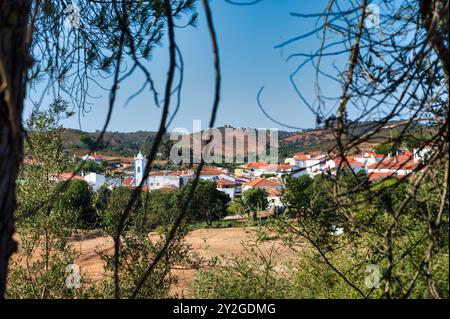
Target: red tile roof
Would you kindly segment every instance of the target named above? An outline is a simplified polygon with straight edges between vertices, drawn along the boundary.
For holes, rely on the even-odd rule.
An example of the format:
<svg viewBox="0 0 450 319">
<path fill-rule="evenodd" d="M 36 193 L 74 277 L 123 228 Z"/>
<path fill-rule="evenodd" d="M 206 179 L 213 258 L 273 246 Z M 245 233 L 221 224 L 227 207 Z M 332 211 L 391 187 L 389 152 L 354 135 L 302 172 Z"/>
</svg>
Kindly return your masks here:
<svg viewBox="0 0 450 319">
<path fill-rule="evenodd" d="M 229 186 L 227 187 L 232 187 L 236 186 L 236 183 L 228 180 L 222 179 L 220 179 L 216 181 L 216 183 L 217 187 L 221 188 L 225 187 Z"/>
<path fill-rule="evenodd" d="M 112 172 L 116 172 L 121 173 L 128 169 L 128 167 L 118 167 L 120 168 L 113 169 Z"/>
<path fill-rule="evenodd" d="M 413 155 L 413 153 L 411 151 L 407 150 L 406 149 L 403 153 L 403 155 L 409 156 L 412 157 Z"/>
<path fill-rule="evenodd" d="M 253 180 L 243 185 L 246 185 L 244 186 L 257 187 L 273 187 L 282 186 L 282 184 L 278 181 L 271 179 L 263 178 L 260 178 Z"/>
<path fill-rule="evenodd" d="M 395 158 L 397 161 L 402 162 L 406 162 L 412 160 L 413 158 L 412 154 L 410 155 L 405 154 L 401 155 L 397 155 Z"/>
<path fill-rule="evenodd" d="M 163 176 L 167 175 L 167 173 L 161 172 L 151 172 L 150 171 L 149 176 Z"/>
<path fill-rule="evenodd" d="M 309 160 L 311 158 L 310 155 L 307 155 L 303 153 L 298 153 L 293 156 L 294 159 L 300 161 L 305 160 Z"/>
<path fill-rule="evenodd" d="M 169 175 L 177 176 L 182 175 L 191 175 L 192 173 L 192 171 L 186 170 L 178 170 L 176 171 L 170 172 Z"/>
<path fill-rule="evenodd" d="M 245 167 L 252 169 L 259 169 L 264 168 L 269 166 L 271 164 L 264 162 L 250 162 L 244 165 L 247 166 Z"/>
<path fill-rule="evenodd" d="M 336 166 L 346 166 L 350 165 L 350 167 L 356 167 L 354 166 L 361 167 L 365 167 L 365 164 L 354 159 L 354 157 L 348 156 L 347 156 L 345 161 L 340 157 L 336 157 L 334 160 Z"/>
<path fill-rule="evenodd" d="M 106 160 L 111 158 L 118 159 L 118 157 L 114 157 L 98 154 L 92 154 L 89 156 L 95 159 L 102 159 Z"/>
<path fill-rule="evenodd" d="M 129 176 L 128 176 L 124 178 L 123 182 L 123 186 L 126 186 L 127 187 L 132 185 L 134 180 L 134 178 Z"/>
<path fill-rule="evenodd" d="M 282 193 L 281 192 L 280 190 L 273 188 L 267 188 L 266 191 L 267 196 L 272 197 L 280 197 Z"/>
<path fill-rule="evenodd" d="M 215 169 L 203 169 L 200 173 L 200 175 L 220 175 L 224 173 L 225 172 Z"/>
<path fill-rule="evenodd" d="M 393 158 L 392 158 L 381 161 L 368 166 L 368 169 L 389 169 L 393 170 L 406 169 L 412 169 L 416 168 L 418 164 L 412 161 L 409 156 L 398 156 Z"/>
<path fill-rule="evenodd" d="M 347 159 L 349 164 L 351 165 L 349 166 L 365 167 L 365 164 L 356 160 L 352 159 Z"/>
<path fill-rule="evenodd" d="M 120 157 L 119 160 L 120 163 L 131 164 L 135 163 L 134 162 L 134 158 L 132 157 Z"/>
<path fill-rule="evenodd" d="M 285 171 L 289 170 L 293 168 L 293 166 L 289 164 L 279 164 L 281 165 L 277 165 L 277 171 Z"/>
</svg>

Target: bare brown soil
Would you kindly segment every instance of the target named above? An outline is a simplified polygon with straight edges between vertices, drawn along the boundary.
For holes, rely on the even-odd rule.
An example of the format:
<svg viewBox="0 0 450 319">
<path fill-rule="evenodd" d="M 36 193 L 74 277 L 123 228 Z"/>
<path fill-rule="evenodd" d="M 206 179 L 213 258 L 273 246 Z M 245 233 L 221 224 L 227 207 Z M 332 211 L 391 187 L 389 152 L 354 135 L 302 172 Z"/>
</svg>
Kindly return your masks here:
<svg viewBox="0 0 450 319">
<path fill-rule="evenodd" d="M 254 242 L 256 235 L 256 227 L 239 227 L 237 228 L 223 228 L 201 229 L 192 231 L 185 237 L 185 241 L 190 247 L 191 253 L 196 254 L 207 265 L 206 261 L 218 258 L 220 266 L 225 266 L 230 263 L 230 260 L 236 257 L 248 255 L 243 245 L 244 242 Z M 98 254 L 101 252 L 113 254 L 113 241 L 111 237 L 105 236 L 96 231 L 91 231 L 78 234 L 74 236 L 71 241 L 79 256 L 75 262 L 80 268 L 82 274 L 88 281 L 95 282 L 101 279 L 105 276 L 104 263 Z M 189 285 L 199 270 L 195 269 L 178 266 L 172 269 L 172 274 L 177 277 L 177 282 L 172 286 L 170 294 L 174 297 L 179 297 L 190 298 Z M 266 240 L 258 243 L 258 247 L 262 254 L 267 255 L 274 246 L 278 251 L 280 260 L 290 260 L 293 254 L 281 246 L 279 240 Z M 35 255 L 32 260 L 40 257 Z M 156 239 L 157 235 L 150 235 Z M 17 258 L 18 254 L 12 257 Z"/>
<path fill-rule="evenodd" d="M 251 227 L 241 227 L 237 228 L 205 229 L 194 230 L 187 235 L 185 239 L 191 250 L 197 254 L 205 260 L 217 257 L 225 264 L 232 258 L 247 254 L 242 244 L 243 242 L 252 241 L 255 237 L 256 229 Z M 85 276 L 91 280 L 95 281 L 101 279 L 104 274 L 103 262 L 97 253 L 99 250 L 112 253 L 113 249 L 113 243 L 112 238 L 101 236 L 83 236 L 83 238 L 76 238 L 73 242 L 74 246 L 81 255 L 76 262 Z M 172 269 L 172 273 L 178 277 L 178 281 L 173 287 L 171 293 L 173 296 L 184 297 L 189 297 L 189 286 L 191 282 L 198 270 L 194 269 L 178 269 Z M 274 244 L 279 249 L 282 256 L 290 258 L 292 254 L 282 248 L 278 242 L 272 240 L 268 240 L 259 244 L 259 247 L 263 253 L 268 253 Z"/>
</svg>

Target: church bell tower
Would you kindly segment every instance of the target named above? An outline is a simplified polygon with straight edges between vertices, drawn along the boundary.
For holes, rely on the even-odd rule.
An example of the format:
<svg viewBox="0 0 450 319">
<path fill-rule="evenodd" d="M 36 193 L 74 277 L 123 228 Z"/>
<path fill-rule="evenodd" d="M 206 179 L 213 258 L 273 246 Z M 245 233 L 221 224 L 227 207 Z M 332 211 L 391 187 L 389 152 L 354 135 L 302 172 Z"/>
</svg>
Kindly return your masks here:
<svg viewBox="0 0 450 319">
<path fill-rule="evenodd" d="M 134 180 L 135 186 L 139 185 L 141 182 L 142 181 L 146 163 L 146 159 L 140 151 L 137 156 L 134 157 Z"/>
</svg>

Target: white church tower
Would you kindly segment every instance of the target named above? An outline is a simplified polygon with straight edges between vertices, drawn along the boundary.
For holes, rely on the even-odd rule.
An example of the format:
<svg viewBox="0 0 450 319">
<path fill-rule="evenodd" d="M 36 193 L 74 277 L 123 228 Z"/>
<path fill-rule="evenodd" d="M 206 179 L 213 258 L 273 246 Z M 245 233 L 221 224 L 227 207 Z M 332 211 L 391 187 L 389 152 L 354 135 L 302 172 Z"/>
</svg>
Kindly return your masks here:
<svg viewBox="0 0 450 319">
<path fill-rule="evenodd" d="M 140 151 L 137 156 L 134 157 L 134 180 L 135 186 L 139 185 L 141 183 L 143 176 L 146 164 L 146 159 Z"/>
</svg>

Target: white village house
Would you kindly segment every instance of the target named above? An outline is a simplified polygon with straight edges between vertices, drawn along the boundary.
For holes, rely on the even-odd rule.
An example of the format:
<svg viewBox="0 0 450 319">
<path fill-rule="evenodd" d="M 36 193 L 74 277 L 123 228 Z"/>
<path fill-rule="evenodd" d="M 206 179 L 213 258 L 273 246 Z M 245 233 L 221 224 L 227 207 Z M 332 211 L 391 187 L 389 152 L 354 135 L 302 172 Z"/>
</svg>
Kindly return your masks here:
<svg viewBox="0 0 450 319">
<path fill-rule="evenodd" d="M 232 201 L 236 196 L 236 189 L 238 185 L 235 182 L 224 179 L 220 179 L 216 181 L 216 186 L 217 190 L 219 190 L 227 194 L 230 198 Z"/>
<path fill-rule="evenodd" d="M 182 170 L 180 171 L 163 171 L 151 172 L 144 183 L 148 188 L 150 190 L 159 189 L 169 187 L 174 187 L 179 188 L 186 184 L 190 179 L 194 178 L 195 174 L 194 170 Z M 134 171 L 133 186 L 137 186 L 141 183 L 147 162 L 147 160 L 140 151 L 137 156 L 134 157 Z M 204 168 L 200 174 L 200 178 L 204 180 L 217 181 L 221 175 L 223 179 L 225 171 L 211 168 Z"/>
<path fill-rule="evenodd" d="M 120 178 L 110 177 L 106 178 L 105 175 L 92 172 L 90 172 L 83 176 L 83 178 L 88 184 L 92 186 L 93 190 L 96 192 L 102 186 L 106 184 L 110 189 L 120 186 L 122 183 Z"/>
</svg>

